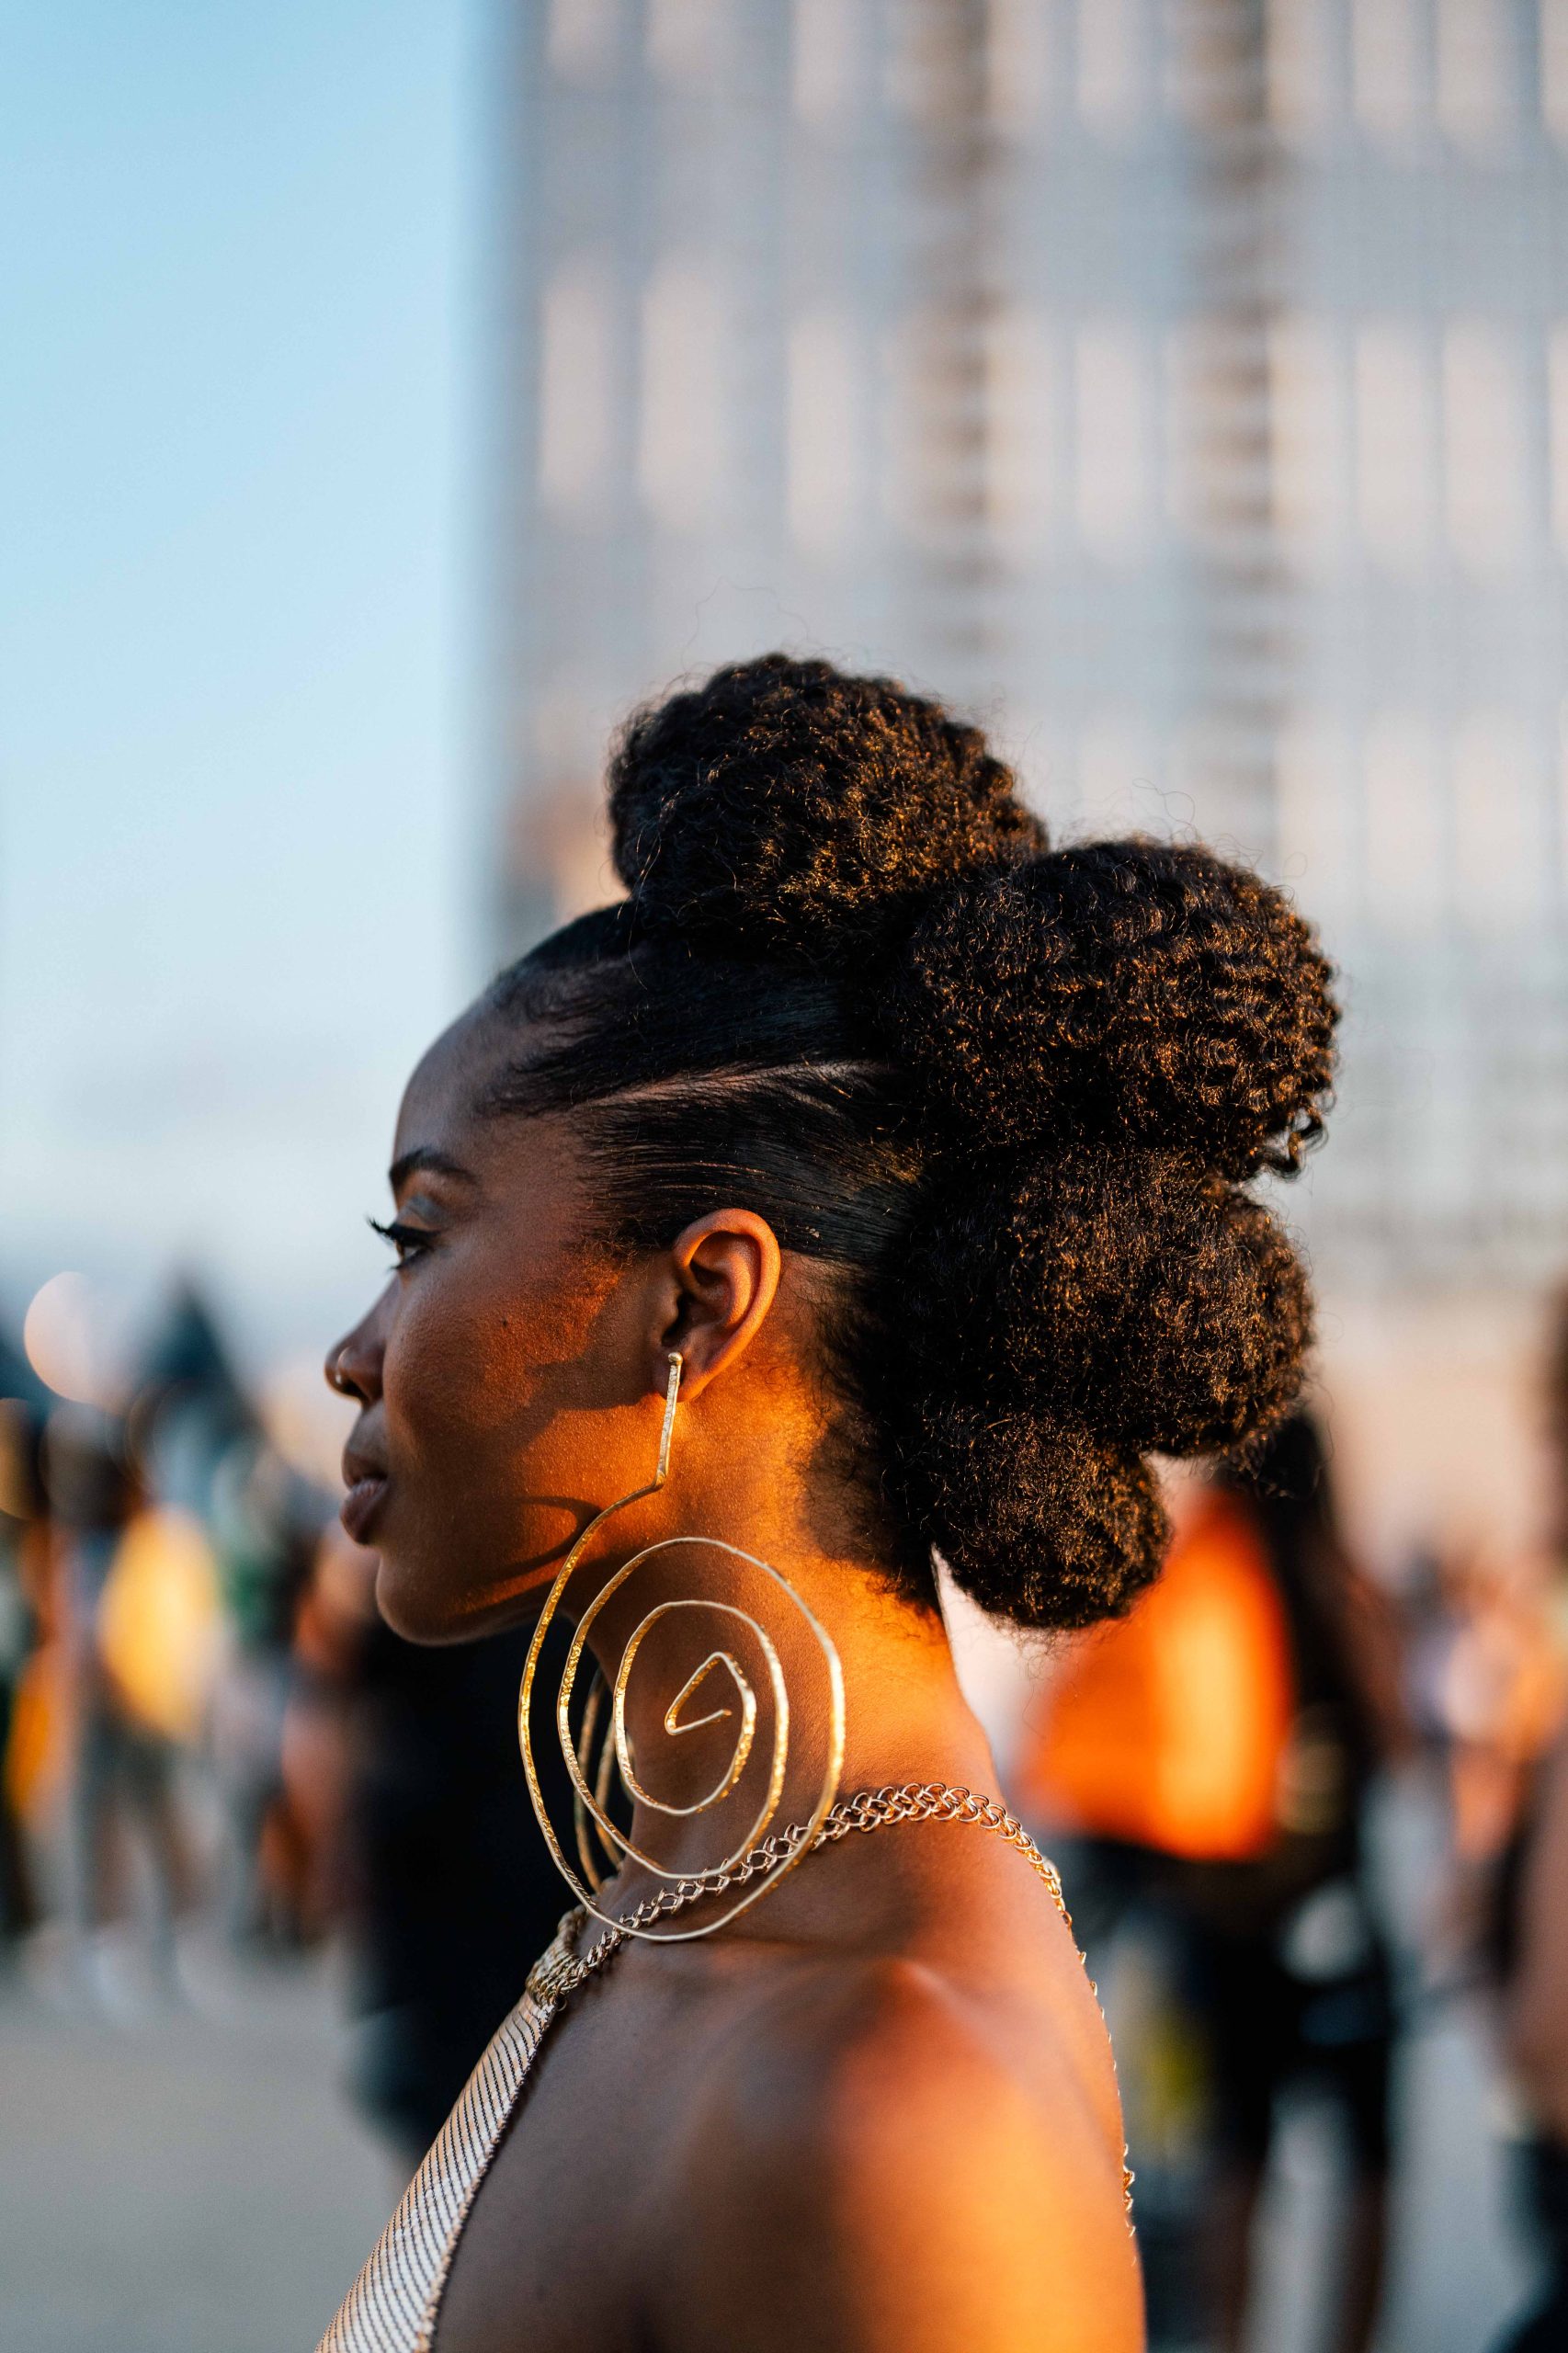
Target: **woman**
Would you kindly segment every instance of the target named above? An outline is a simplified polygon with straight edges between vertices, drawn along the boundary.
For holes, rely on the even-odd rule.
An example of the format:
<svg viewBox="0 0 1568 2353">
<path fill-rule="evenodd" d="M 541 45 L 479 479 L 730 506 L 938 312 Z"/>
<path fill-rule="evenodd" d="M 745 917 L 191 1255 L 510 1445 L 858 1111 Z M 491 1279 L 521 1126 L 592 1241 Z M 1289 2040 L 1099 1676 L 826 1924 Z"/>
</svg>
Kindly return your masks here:
<svg viewBox="0 0 1568 2353">
<path fill-rule="evenodd" d="M 502 2031 L 324 2344 L 472 2353 L 606 2349 L 1130 2353 L 1142 2335 L 1110 2052 L 1048 1872 L 1008 1816 L 969 1793 L 994 1785 L 987 1745 L 959 1689 L 935 1594 L 933 1553 L 983 1607 L 1023 1627 L 1077 1627 L 1123 1608 L 1158 1569 L 1166 1533 L 1147 1455 L 1233 1449 L 1281 1415 L 1297 1386 L 1309 1315 L 1301 1270 L 1247 1180 L 1294 1162 L 1320 1124 L 1335 1024 L 1324 960 L 1278 895 L 1199 850 L 1130 842 L 1054 852 L 979 733 L 894 684 L 774 656 L 729 669 L 632 722 L 612 767 L 610 816 L 626 902 L 569 926 L 505 975 L 426 1055 L 403 1098 L 393 1156 L 395 1277 L 327 1370 L 362 1408 L 346 1454 L 347 1526 L 379 1553 L 379 1605 L 404 1635 L 443 1643 L 524 1619 L 571 1620 L 615 1697 L 581 1728 L 570 1693 L 528 1696 L 537 1745 L 583 1732 L 582 1821 L 555 1830 L 562 1859 L 587 1897 Z M 629 1824 L 609 1798 L 614 1766 L 635 1798 Z M 595 1893 L 598 1848 L 621 1869 Z"/>
</svg>

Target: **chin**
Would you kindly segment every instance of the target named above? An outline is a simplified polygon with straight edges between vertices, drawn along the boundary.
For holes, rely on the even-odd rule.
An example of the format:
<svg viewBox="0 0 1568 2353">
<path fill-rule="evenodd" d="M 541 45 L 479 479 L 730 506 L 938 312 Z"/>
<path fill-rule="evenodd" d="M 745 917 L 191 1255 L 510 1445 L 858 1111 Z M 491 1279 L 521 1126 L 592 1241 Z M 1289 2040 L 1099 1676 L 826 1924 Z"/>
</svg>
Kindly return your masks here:
<svg viewBox="0 0 1568 2353">
<path fill-rule="evenodd" d="M 374 1591 L 379 1614 L 393 1632 L 413 1644 L 428 1647 L 459 1644 L 534 1620 L 549 1588 L 548 1577 L 538 1590 L 487 1598 L 442 1586 L 438 1574 L 422 1573 L 382 1550 L 379 1552 Z"/>
<path fill-rule="evenodd" d="M 410 1572 L 395 1556 L 379 1551 L 374 1590 L 379 1614 L 392 1631 L 404 1640 L 422 1646 L 435 1646 L 461 1641 L 476 1631 L 426 1579 Z"/>
</svg>

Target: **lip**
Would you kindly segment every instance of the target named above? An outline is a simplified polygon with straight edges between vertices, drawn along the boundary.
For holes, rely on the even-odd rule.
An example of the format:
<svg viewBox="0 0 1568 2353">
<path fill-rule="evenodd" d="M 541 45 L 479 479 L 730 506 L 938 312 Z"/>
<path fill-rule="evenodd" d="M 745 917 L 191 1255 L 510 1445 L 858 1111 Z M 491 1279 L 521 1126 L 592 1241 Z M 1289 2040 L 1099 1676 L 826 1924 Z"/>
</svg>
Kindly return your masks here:
<svg viewBox="0 0 1568 2353">
<path fill-rule="evenodd" d="M 381 1508 L 389 1483 L 384 1475 L 372 1474 L 359 1477 L 350 1485 L 340 1506 L 339 1518 L 347 1532 L 354 1541 L 363 1544 L 369 1542 L 371 1529 Z"/>
</svg>

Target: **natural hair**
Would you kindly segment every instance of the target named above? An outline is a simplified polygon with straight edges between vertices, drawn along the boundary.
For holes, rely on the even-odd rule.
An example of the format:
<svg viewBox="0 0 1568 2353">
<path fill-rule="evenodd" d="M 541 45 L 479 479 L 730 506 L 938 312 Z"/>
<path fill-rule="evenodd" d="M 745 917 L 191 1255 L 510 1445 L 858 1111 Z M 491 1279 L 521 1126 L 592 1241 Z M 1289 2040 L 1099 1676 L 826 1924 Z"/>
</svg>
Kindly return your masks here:
<svg viewBox="0 0 1568 2353">
<path fill-rule="evenodd" d="M 1320 1130 L 1334 1063 L 1331 972 L 1309 928 L 1278 891 L 1200 848 L 1133 838 L 1055 849 L 980 732 L 894 682 L 777 654 L 729 667 L 631 720 L 610 767 L 610 820 L 627 900 L 566 926 L 495 982 L 492 1007 L 543 1029 L 487 1092 L 495 1115 L 568 1110 L 593 1169 L 594 1213 L 605 1241 L 620 1252 L 662 1248 L 706 1210 L 744 1203 L 768 1219 L 784 1247 L 835 1269 L 823 1358 L 874 1540 L 902 1591 L 930 1600 L 935 1551 L 983 1608 L 1028 1626 L 1074 1627 L 1125 1608 L 1159 1569 L 1168 1535 L 1149 1457 L 1237 1452 L 1278 1423 L 1298 1392 L 1312 1320 L 1304 1272 L 1284 1233 L 1249 1187 L 1265 1169 L 1289 1174 Z"/>
</svg>

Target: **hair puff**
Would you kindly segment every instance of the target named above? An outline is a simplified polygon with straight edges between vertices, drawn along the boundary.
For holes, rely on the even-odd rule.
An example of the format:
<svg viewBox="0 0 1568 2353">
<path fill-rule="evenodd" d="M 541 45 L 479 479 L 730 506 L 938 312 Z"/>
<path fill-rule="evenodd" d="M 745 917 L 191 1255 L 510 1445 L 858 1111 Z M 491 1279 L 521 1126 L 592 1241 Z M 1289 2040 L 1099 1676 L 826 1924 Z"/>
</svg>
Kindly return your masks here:
<svg viewBox="0 0 1568 2353">
<path fill-rule="evenodd" d="M 927 1395 L 912 1450 L 911 1503 L 958 1584 L 982 1608 L 1028 1628 L 1076 1629 L 1124 1612 L 1159 1573 L 1170 1530 L 1152 1472 L 1139 1457 L 1119 1454 L 1078 1427 L 1022 1411 L 1001 1416 L 978 1410 L 961 1396 Z"/>
<path fill-rule="evenodd" d="M 1119 1155 L 1078 1150 L 1006 1157 L 966 1176 L 924 1229 L 905 1271 L 913 1294 L 922 1302 L 923 1355 L 954 1355 L 979 1393 L 1078 1425 L 1120 1450 L 1187 1456 L 1235 1448 L 1279 1418 L 1295 1396 L 1312 1324 L 1307 1276 L 1287 1235 L 1261 1202 L 1180 1155 L 1136 1149 Z M 983 1324 L 967 1308 L 977 1293 L 989 1302 Z"/>
<path fill-rule="evenodd" d="M 960 880 L 933 901 L 915 926 L 888 1002 L 891 1031 L 944 1110 L 983 1127 L 989 1143 L 1014 1146 L 1062 1130 L 1118 1143 L 1155 1141 L 1185 1151 L 1222 1176 L 1242 1180 L 1265 1166 L 1289 1171 L 1322 1128 L 1337 1016 L 1329 968 L 1309 927 L 1281 893 L 1252 874 L 1194 847 L 1131 839 L 1074 847 Z"/>
<path fill-rule="evenodd" d="M 1046 842 L 1041 824 L 1018 798 L 1012 772 L 990 752 L 981 732 L 887 678 L 846 676 L 826 662 L 774 654 L 718 670 L 706 683 L 635 714 L 623 733 L 610 768 L 610 811 L 616 867 L 631 894 L 639 935 L 677 934 L 690 948 L 824 967 L 863 962 L 868 946 L 906 926 L 921 894 L 964 871 L 1039 852 Z"/>
</svg>

